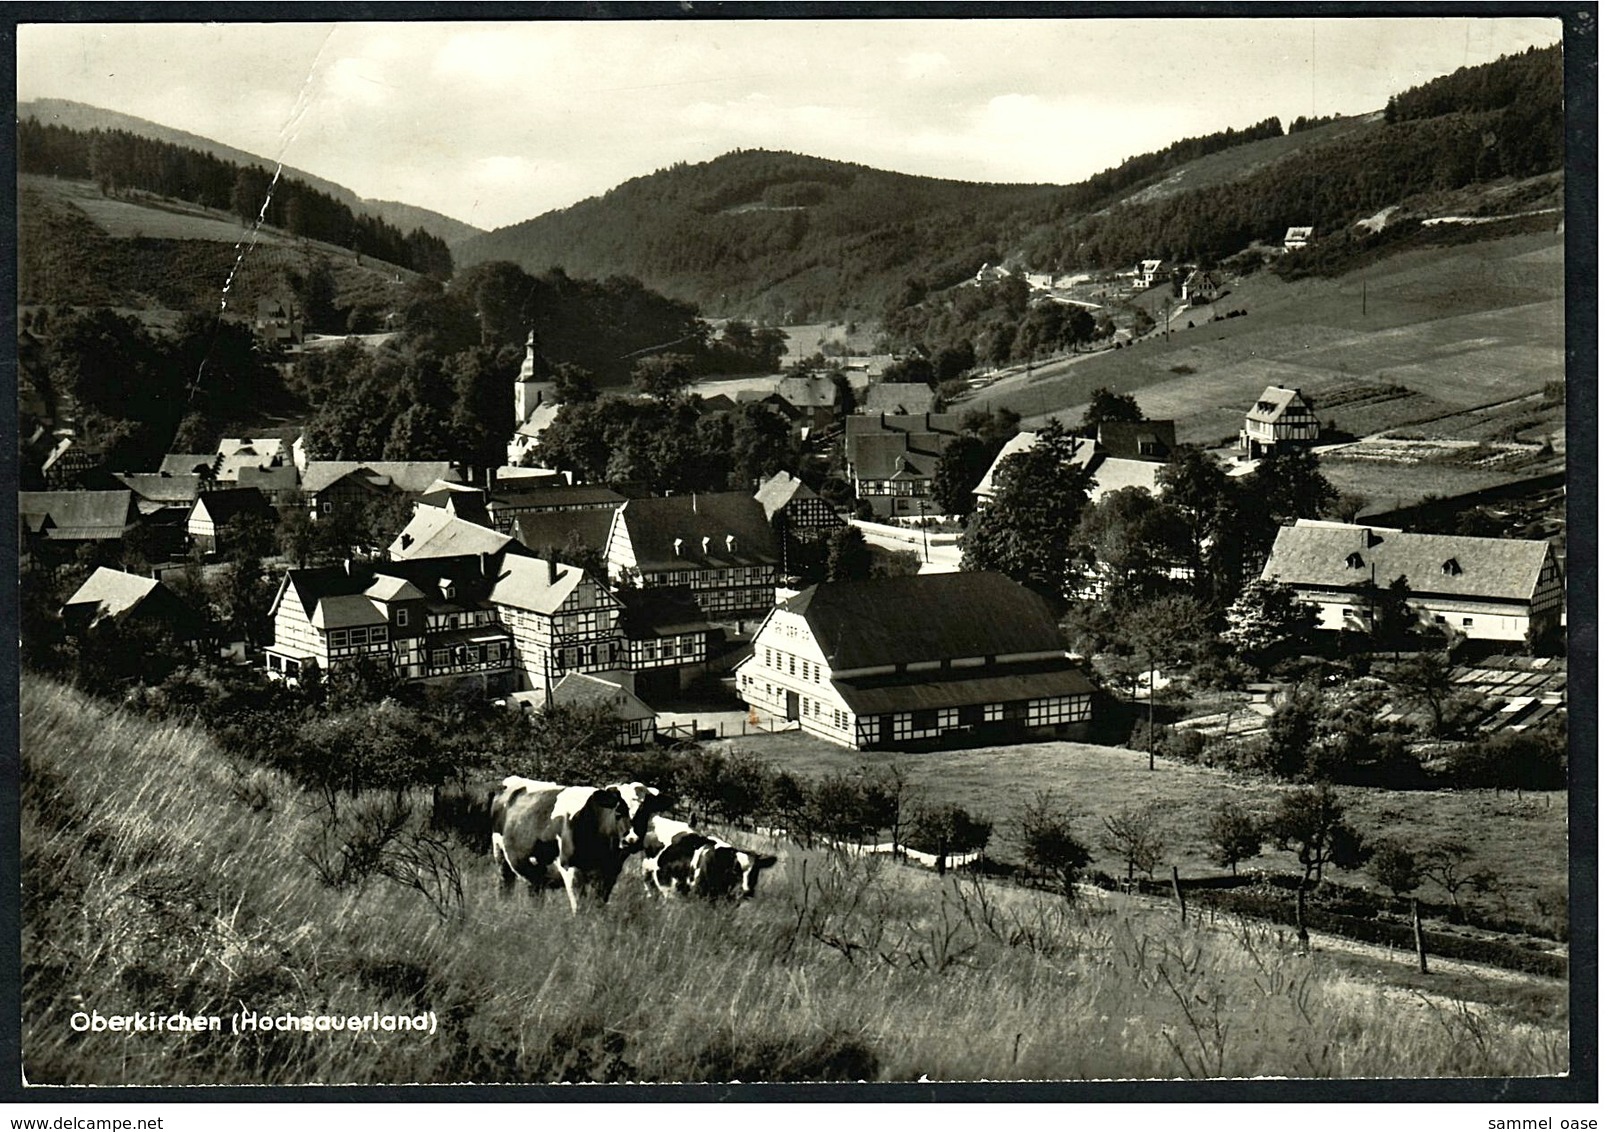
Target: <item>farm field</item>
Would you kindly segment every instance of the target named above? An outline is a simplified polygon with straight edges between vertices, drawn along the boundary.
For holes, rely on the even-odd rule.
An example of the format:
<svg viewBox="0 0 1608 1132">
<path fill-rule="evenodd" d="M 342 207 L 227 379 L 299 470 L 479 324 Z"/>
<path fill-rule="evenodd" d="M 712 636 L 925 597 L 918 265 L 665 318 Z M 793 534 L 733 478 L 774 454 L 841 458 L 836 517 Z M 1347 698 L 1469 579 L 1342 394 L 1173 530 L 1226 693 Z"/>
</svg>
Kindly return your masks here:
<svg viewBox="0 0 1608 1132">
<path fill-rule="evenodd" d="M 52 195 L 80 210 L 107 236 L 124 239 L 144 237 L 179 240 L 191 239 L 235 243 L 250 235 L 236 217 L 195 204 L 144 197 L 134 200 L 105 196 L 93 183 L 66 180 L 35 174 L 21 174 L 18 179 L 21 187 Z M 257 238 L 272 242 L 294 242 L 276 230 L 264 228 Z"/>
<path fill-rule="evenodd" d="M 1337 279 L 1306 279 L 1288 284 L 1264 272 L 1241 280 L 1220 305 L 1248 310 L 1247 316 L 1151 336 L 1134 346 L 1045 365 L 1028 377 L 1001 382 L 974 400 L 1021 411 L 1029 428 L 1053 413 L 1071 421 L 1080 416 L 1093 388 L 1133 393 L 1148 416 L 1177 419 L 1181 441 L 1213 443 L 1236 433 L 1248 403 L 1270 382 L 1299 387 L 1314 398 L 1320 419 L 1330 420 L 1325 397 L 1349 401 L 1356 387 L 1400 386 L 1406 395 L 1382 404 L 1359 426 L 1382 431 L 1499 400 L 1523 397 L 1563 378 L 1563 294 L 1562 235 L 1545 233 L 1511 236 L 1482 243 L 1414 250 Z M 1368 313 L 1362 312 L 1365 279 Z"/>
<path fill-rule="evenodd" d="M 1046 788 L 1082 815 L 1073 826 L 1091 847 L 1098 844 L 1102 818 L 1130 806 L 1158 805 L 1168 815 L 1172 833 L 1167 858 L 1186 877 L 1214 876 L 1224 871 L 1209 861 L 1205 825 L 1210 811 L 1228 799 L 1251 811 L 1267 810 L 1284 785 L 1253 776 L 1157 758 L 1151 773 L 1144 752 L 1068 742 L 1047 742 L 922 754 L 857 753 L 795 730 L 733 741 L 771 764 L 805 778 L 899 765 L 914 786 L 936 803 L 956 804 L 995 822 L 996 838 L 989 855 L 1010 860 L 1014 849 L 1010 827 L 1025 805 Z M 1563 793 L 1525 794 L 1522 798 L 1488 791 L 1395 791 L 1341 786 L 1336 788 L 1363 838 L 1392 834 L 1412 840 L 1481 831 L 1474 843 L 1479 866 L 1494 869 L 1503 877 L 1502 891 L 1485 898 L 1493 911 L 1506 907 L 1525 915 L 1543 890 L 1567 883 L 1567 799 Z M 1287 871 L 1296 867 L 1290 854 L 1269 849 L 1240 868 Z M 1349 885 L 1376 888 L 1365 872 L 1338 870 L 1334 876 Z M 1115 874 L 1119 862 L 1096 851 L 1093 867 Z"/>
<path fill-rule="evenodd" d="M 736 908 L 650 901 L 627 876 L 609 906 L 572 918 L 561 896 L 499 898 L 489 860 L 469 849 L 432 850 L 435 867 L 333 888 L 319 883 L 309 862 L 334 849 L 317 801 L 274 772 L 237 764 L 194 728 L 121 714 L 64 687 L 27 676 L 22 686 L 23 1064 L 28 1082 L 128 1084 L 483 1081 L 1034 1080 L 1261 1076 L 1394 1077 L 1552 1075 L 1568 1068 L 1569 1035 L 1558 1015 L 1534 1008 L 1535 981 L 1512 984 L 1515 1007 L 1466 1008 L 1467 974 L 1432 971 L 1410 994 L 1321 951 L 1304 956 L 1255 923 L 1179 926 L 1175 913 L 1137 900 L 1085 900 L 1074 907 L 1054 896 L 949 878 L 785 844 L 757 899 Z M 434 1033 L 228 1033 L 230 1014 L 243 1009 L 270 1015 L 434 1015 Z M 222 1016 L 222 1034 L 75 1035 L 65 1023 L 70 1012 L 91 1006 L 103 1014 L 151 1010 Z"/>
</svg>

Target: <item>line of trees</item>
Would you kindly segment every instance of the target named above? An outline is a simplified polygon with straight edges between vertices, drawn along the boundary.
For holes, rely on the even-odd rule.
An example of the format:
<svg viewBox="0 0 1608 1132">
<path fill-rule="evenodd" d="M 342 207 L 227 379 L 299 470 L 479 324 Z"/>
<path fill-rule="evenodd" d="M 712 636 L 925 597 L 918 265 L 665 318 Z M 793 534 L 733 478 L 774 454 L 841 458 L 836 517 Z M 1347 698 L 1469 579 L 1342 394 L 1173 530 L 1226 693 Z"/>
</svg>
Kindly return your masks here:
<svg viewBox="0 0 1608 1132">
<path fill-rule="evenodd" d="M 335 245 L 445 281 L 453 274 L 453 258 L 444 240 L 419 228 L 407 233 L 378 218 L 353 211 L 347 204 L 298 180 L 274 175 L 259 166 L 231 163 L 200 151 L 118 130 L 77 130 L 28 118 L 17 123 L 18 171 L 94 181 L 106 195 L 135 189 L 234 213 L 247 226 L 262 219 L 295 235 Z"/>
</svg>

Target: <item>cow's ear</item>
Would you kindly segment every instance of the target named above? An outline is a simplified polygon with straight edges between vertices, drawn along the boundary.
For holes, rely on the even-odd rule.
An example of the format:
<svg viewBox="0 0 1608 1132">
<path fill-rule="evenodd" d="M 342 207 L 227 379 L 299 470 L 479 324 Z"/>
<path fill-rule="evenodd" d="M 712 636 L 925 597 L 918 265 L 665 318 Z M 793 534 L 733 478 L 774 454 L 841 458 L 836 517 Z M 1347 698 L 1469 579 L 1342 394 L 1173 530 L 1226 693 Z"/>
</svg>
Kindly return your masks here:
<svg viewBox="0 0 1608 1132">
<path fill-rule="evenodd" d="M 754 866 L 755 870 L 760 870 L 772 867 L 777 863 L 778 859 L 775 855 L 763 854 L 761 855 L 756 855 Z"/>
</svg>

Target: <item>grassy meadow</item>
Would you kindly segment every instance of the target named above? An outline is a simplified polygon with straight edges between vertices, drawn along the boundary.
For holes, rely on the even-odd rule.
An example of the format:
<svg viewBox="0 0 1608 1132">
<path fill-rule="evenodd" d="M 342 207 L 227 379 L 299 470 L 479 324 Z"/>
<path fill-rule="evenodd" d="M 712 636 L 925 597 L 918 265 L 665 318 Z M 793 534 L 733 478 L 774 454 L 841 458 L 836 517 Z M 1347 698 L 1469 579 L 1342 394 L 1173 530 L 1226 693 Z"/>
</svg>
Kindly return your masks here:
<svg viewBox="0 0 1608 1132">
<path fill-rule="evenodd" d="M 1297 955 L 1274 930 L 1243 923 L 1179 926 L 1174 913 L 1135 901 L 1084 899 L 1075 908 L 1054 897 L 784 845 L 755 902 L 728 908 L 649 901 L 629 871 L 608 907 L 571 918 L 561 894 L 502 896 L 485 854 L 435 842 L 406 822 L 396 843 L 411 848 L 357 885 L 322 885 L 315 867 L 341 852 L 314 798 L 275 773 L 233 761 L 197 729 L 122 714 L 63 686 L 26 676 L 22 685 L 23 1066 L 29 1082 L 131 1084 L 356 1082 L 929 1080 L 1244 1077 L 1399 1077 L 1549 1075 L 1567 1070 L 1568 1029 L 1462 1001 L 1449 980 L 1412 995 L 1345 971 L 1323 955 Z M 242 1006 L 273 1015 L 436 1012 L 436 1034 L 229 1033 L 229 1015 Z M 76 1034 L 67 1023 L 74 1010 L 187 1012 L 222 1016 L 223 1034 Z M 388 808 L 388 796 L 344 803 L 346 828 Z"/>
<path fill-rule="evenodd" d="M 850 751 L 796 731 L 741 740 L 761 758 L 805 778 L 898 766 L 914 791 L 935 803 L 960 805 L 995 822 L 996 834 L 988 849 L 991 857 L 1012 862 L 1017 856 L 1009 825 L 1040 790 L 1049 789 L 1075 812 L 1074 831 L 1096 852 L 1093 867 L 1114 875 L 1121 871 L 1119 859 L 1098 849 L 1103 817 L 1133 806 L 1155 806 L 1166 815 L 1166 867 L 1176 864 L 1185 878 L 1221 875 L 1224 870 L 1211 862 L 1207 823 L 1212 811 L 1229 800 L 1249 812 L 1270 811 L 1284 786 L 1258 776 L 1158 758 L 1153 773 L 1144 752 L 1078 743 L 1048 742 L 948 751 L 937 754 L 896 754 Z M 1416 844 L 1454 836 L 1470 839 L 1475 867 L 1493 869 L 1502 879 L 1496 891 L 1464 900 L 1493 913 L 1531 919 L 1536 899 L 1568 882 L 1567 796 L 1562 792 L 1413 791 L 1337 786 L 1348 817 L 1365 839 L 1389 835 Z M 1239 868 L 1292 872 L 1298 867 L 1292 854 L 1269 847 Z M 1324 874 L 1347 884 L 1386 892 L 1362 870 L 1326 869 Z M 1425 898 L 1438 896 L 1432 885 L 1424 887 Z"/>
<path fill-rule="evenodd" d="M 1482 242 L 1412 250 L 1335 279 L 1306 278 L 1289 284 L 1265 272 L 1240 280 L 1218 307 L 1248 310 L 1248 316 L 1186 328 L 1187 314 L 1170 336 L 1153 336 L 1135 346 L 1036 367 L 1032 375 L 1006 379 L 979 395 L 975 402 L 1016 409 L 1030 428 L 1052 413 L 1068 420 L 1079 418 L 1092 390 L 1101 387 L 1133 393 L 1148 417 L 1176 419 L 1181 441 L 1211 444 L 1236 434 L 1248 405 L 1268 383 L 1299 387 L 1314 398 L 1321 420 L 1332 417 L 1325 400 L 1348 401 L 1359 386 L 1399 386 L 1408 392 L 1355 423 L 1383 431 L 1507 398 L 1519 398 L 1563 377 L 1563 235 L 1549 232 L 1517 235 Z"/>
</svg>

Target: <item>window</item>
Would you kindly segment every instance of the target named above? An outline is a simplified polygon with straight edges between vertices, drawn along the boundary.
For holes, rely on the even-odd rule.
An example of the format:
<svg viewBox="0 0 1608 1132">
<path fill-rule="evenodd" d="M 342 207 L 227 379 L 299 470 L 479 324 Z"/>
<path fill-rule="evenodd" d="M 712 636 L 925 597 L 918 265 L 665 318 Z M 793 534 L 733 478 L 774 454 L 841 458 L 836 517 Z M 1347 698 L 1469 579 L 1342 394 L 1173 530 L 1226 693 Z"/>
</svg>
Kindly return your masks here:
<svg viewBox="0 0 1608 1132">
<path fill-rule="evenodd" d="M 959 726 L 959 712 L 957 708 L 940 709 L 938 715 L 937 726 L 941 729 Z"/>
<path fill-rule="evenodd" d="M 989 704 L 983 706 L 983 720 L 986 722 L 995 722 L 1003 719 L 1003 704 L 997 703 Z"/>
<path fill-rule="evenodd" d="M 431 657 L 431 665 L 433 669 L 440 670 L 447 668 L 450 662 L 449 651 L 444 649 L 432 650 Z"/>
<path fill-rule="evenodd" d="M 766 647 L 765 652 L 764 666 L 767 667 L 774 668 L 775 666 L 772 649 Z"/>
<path fill-rule="evenodd" d="M 367 630 L 362 627 L 354 628 L 349 631 L 349 642 L 353 647 L 367 644 L 368 640 Z"/>
<path fill-rule="evenodd" d="M 382 625 L 369 628 L 369 640 L 371 644 L 383 644 L 387 642 L 388 631 L 387 627 Z"/>
<path fill-rule="evenodd" d="M 790 676 L 796 676 L 797 672 L 797 658 L 789 653 L 788 660 L 788 671 Z"/>
<path fill-rule="evenodd" d="M 331 648 L 344 648 L 347 644 L 347 639 L 348 635 L 346 630 L 332 630 L 329 634 L 329 644 Z"/>
<path fill-rule="evenodd" d="M 1474 619 L 1471 617 L 1464 617 L 1462 620 L 1462 624 L 1465 628 L 1474 626 Z"/>
<path fill-rule="evenodd" d="M 447 617 L 448 628 L 454 630 L 460 628 L 460 615 L 457 613 L 452 613 Z"/>
<path fill-rule="evenodd" d="M 398 607 L 395 611 L 395 622 L 398 627 L 405 627 L 409 624 L 408 614 L 408 610 L 404 607 Z"/>
<path fill-rule="evenodd" d="M 895 713 L 892 718 L 894 741 L 909 740 L 912 736 L 912 718 L 911 713 Z"/>
<path fill-rule="evenodd" d="M 280 657 L 276 654 L 269 653 L 267 657 L 267 662 L 269 669 L 276 671 L 282 670 L 282 662 Z"/>
<path fill-rule="evenodd" d="M 1028 705 L 1027 722 L 1029 726 L 1050 725 L 1069 722 L 1083 717 L 1080 698 L 1072 696 L 1062 696 L 1031 701 Z"/>
</svg>

